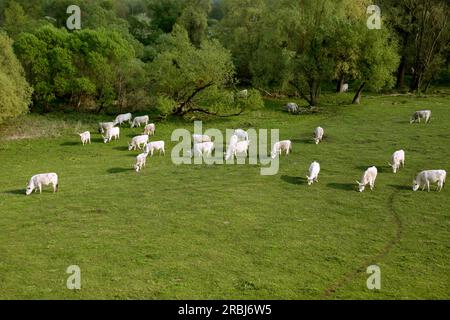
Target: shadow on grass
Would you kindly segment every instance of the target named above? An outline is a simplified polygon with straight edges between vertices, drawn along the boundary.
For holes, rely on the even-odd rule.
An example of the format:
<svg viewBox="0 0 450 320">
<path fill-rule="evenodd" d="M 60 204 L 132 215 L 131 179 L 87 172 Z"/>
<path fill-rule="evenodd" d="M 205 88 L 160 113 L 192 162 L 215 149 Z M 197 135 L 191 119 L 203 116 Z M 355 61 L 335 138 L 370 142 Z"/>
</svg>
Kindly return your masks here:
<svg viewBox="0 0 450 320">
<path fill-rule="evenodd" d="M 312 139 L 314 138 L 302 138 L 300 139 L 292 139 L 290 140 L 294 143 L 296 143 L 311 144 L 315 144 L 314 140 Z"/>
<path fill-rule="evenodd" d="M 14 190 L 9 190 L 2 193 L 6 194 L 10 194 L 21 195 L 25 195 L 25 190 L 23 189 L 16 189 Z"/>
<path fill-rule="evenodd" d="M 355 191 L 357 186 L 356 183 L 328 183 L 327 186 L 328 187 L 339 190 L 351 191 Z"/>
<path fill-rule="evenodd" d="M 133 171 L 133 168 L 111 168 L 106 171 L 110 174 L 115 174 L 122 173 L 130 171 Z"/>
<path fill-rule="evenodd" d="M 306 178 L 298 177 L 284 175 L 280 177 L 282 178 L 281 179 L 286 182 L 292 184 L 299 185 L 308 183 Z"/>
<path fill-rule="evenodd" d="M 115 150 L 124 151 L 128 151 L 128 147 L 126 146 L 117 146 L 112 148 Z"/>
<path fill-rule="evenodd" d="M 82 143 L 80 142 L 75 142 L 71 141 L 73 142 L 65 142 L 60 145 L 63 146 L 73 146 L 82 145 Z"/>
<path fill-rule="evenodd" d="M 412 191 L 412 186 L 402 185 L 388 185 L 388 186 L 396 189 L 400 191 Z"/>
</svg>

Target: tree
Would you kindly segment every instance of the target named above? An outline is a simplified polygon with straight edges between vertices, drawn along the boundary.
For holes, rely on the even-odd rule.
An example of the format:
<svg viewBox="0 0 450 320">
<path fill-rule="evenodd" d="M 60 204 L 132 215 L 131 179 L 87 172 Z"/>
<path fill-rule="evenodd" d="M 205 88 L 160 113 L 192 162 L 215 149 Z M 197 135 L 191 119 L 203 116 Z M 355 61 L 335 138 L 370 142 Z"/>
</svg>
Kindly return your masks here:
<svg viewBox="0 0 450 320">
<path fill-rule="evenodd" d="M 0 33 L 0 123 L 4 122 L 7 119 L 26 113 L 31 102 L 32 89 L 28 84 L 25 79 L 24 71 L 22 67 L 14 54 L 12 47 L 12 41 L 5 33 Z"/>
<path fill-rule="evenodd" d="M 206 38 L 208 27 L 208 15 L 211 10 L 211 0 L 187 0 L 184 9 L 181 14 L 178 20 L 178 24 L 184 27 L 187 32 L 191 41 L 195 46 L 200 47 L 201 42 Z"/>
<path fill-rule="evenodd" d="M 149 67 L 151 85 L 160 102 L 167 112 L 176 115 L 183 115 L 193 112 L 200 112 L 219 115 L 219 111 L 232 111 L 240 113 L 249 105 L 238 99 L 234 99 L 234 95 L 226 90 L 227 86 L 233 86 L 235 73 L 230 52 L 225 49 L 215 40 L 204 40 L 199 48 L 195 47 L 190 41 L 187 30 L 176 24 L 171 34 L 166 36 L 159 47 L 159 53 Z M 249 101 L 256 101 L 253 90 Z M 214 96 L 214 103 L 210 100 Z M 257 107 L 262 104 L 258 102 Z"/>
</svg>

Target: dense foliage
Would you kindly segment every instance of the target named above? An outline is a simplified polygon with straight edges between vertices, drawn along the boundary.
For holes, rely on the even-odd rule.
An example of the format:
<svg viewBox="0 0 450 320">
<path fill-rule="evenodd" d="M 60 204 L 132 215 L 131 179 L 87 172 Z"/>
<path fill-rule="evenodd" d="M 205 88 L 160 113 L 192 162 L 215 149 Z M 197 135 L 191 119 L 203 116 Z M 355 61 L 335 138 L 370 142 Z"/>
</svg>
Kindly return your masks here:
<svg viewBox="0 0 450 320">
<path fill-rule="evenodd" d="M 299 95 L 311 106 L 320 105 L 320 92 L 335 85 L 337 93 L 342 91 L 343 84 L 350 82 L 354 97 L 353 102 L 359 103 L 363 89 L 378 91 L 395 87 L 401 89 L 408 85 L 410 91 L 417 92 L 428 89 L 432 82 L 448 79 L 450 66 L 450 26 L 448 18 L 449 3 L 443 0 L 380 0 L 382 29 L 370 30 L 366 24 L 369 14 L 367 9 L 371 2 L 367 0 L 97 0 L 81 0 L 77 2 L 82 11 L 81 30 L 71 31 L 66 29 L 67 7 L 73 3 L 69 0 L 7 0 L 0 3 L 0 28 L 14 40 L 14 50 L 25 71 L 27 81 L 33 88 L 33 107 L 40 110 L 67 109 L 100 111 L 147 110 L 157 107 L 161 113 L 182 115 L 197 112 L 219 115 L 231 115 L 262 106 L 261 94 Z M 236 93 L 243 88 L 251 89 L 244 100 Z"/>
<path fill-rule="evenodd" d="M 12 47 L 12 40 L 6 35 L 0 32 L 0 124 L 6 119 L 14 117 L 27 112 L 31 99 L 32 88 L 26 82 L 23 69 L 20 63 L 14 54 Z"/>
</svg>

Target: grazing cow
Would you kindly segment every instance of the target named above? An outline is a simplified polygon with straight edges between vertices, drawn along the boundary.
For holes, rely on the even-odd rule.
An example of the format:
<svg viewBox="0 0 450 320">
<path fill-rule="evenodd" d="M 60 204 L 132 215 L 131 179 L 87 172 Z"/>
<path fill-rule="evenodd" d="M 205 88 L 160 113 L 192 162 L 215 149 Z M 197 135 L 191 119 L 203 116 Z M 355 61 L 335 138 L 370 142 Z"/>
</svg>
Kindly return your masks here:
<svg viewBox="0 0 450 320">
<path fill-rule="evenodd" d="M 53 191 L 56 192 L 58 191 L 58 175 L 55 173 L 46 173 L 44 174 L 39 174 L 32 176 L 28 183 L 26 190 L 26 195 L 30 195 L 33 191 L 36 191 L 36 193 L 38 189 L 41 194 L 42 192 L 42 186 L 47 186 L 51 184 L 53 185 Z"/>
<path fill-rule="evenodd" d="M 234 156 L 236 157 L 238 153 L 240 154 L 244 153 L 247 157 L 248 153 L 249 145 L 250 144 L 250 140 L 246 140 L 244 141 L 240 141 L 235 145 L 234 152 Z"/>
<path fill-rule="evenodd" d="M 115 126 L 114 122 L 100 122 L 99 125 L 99 132 L 103 134 L 104 133 L 109 129 Z"/>
<path fill-rule="evenodd" d="M 91 135 L 89 131 L 87 131 L 85 132 L 77 134 L 80 136 L 82 144 L 84 145 L 89 143 L 90 145 L 91 141 Z"/>
<path fill-rule="evenodd" d="M 132 121 L 132 114 L 130 113 L 126 113 L 128 114 L 122 114 L 118 115 L 114 121 L 114 125 L 118 125 L 116 124 L 122 125 L 122 123 L 127 122 L 131 125 Z"/>
<path fill-rule="evenodd" d="M 428 123 L 431 117 L 431 111 L 429 110 L 420 110 L 422 111 L 417 111 L 411 116 L 410 123 L 421 122 L 421 119 L 424 119 L 426 124 L 427 123 Z"/>
<path fill-rule="evenodd" d="M 193 134 L 192 137 L 194 143 L 200 143 L 207 142 L 211 142 L 211 138 L 207 135 Z"/>
<path fill-rule="evenodd" d="M 314 132 L 314 138 L 315 144 L 319 144 L 323 139 L 324 133 L 324 129 L 321 127 L 317 127 Z"/>
<path fill-rule="evenodd" d="M 134 166 L 135 171 L 138 172 L 142 170 L 146 165 L 146 162 L 148 154 L 149 153 L 143 153 L 139 154 L 136 158 L 136 163 Z"/>
<path fill-rule="evenodd" d="M 375 181 L 377 177 L 378 171 L 376 167 L 372 166 L 365 171 L 362 177 L 361 182 L 357 181 L 356 181 L 358 185 L 359 189 L 359 192 L 363 192 L 365 189 L 365 185 L 369 184 L 371 190 L 373 190 L 375 185 Z"/>
<path fill-rule="evenodd" d="M 193 154 L 195 157 L 199 157 L 204 156 L 209 157 L 211 156 L 214 149 L 214 143 L 212 142 L 204 142 L 200 143 L 195 143 L 193 147 Z"/>
<path fill-rule="evenodd" d="M 109 128 L 106 132 L 106 136 L 102 136 L 104 140 L 104 144 L 105 143 L 111 142 L 112 139 L 118 140 L 120 137 L 120 128 L 118 127 L 111 127 L 113 128 Z"/>
<path fill-rule="evenodd" d="M 234 134 L 233 134 L 230 139 L 229 145 L 227 151 L 225 155 L 225 160 L 230 160 L 234 153 L 234 151 L 239 140 L 238 136 Z"/>
<path fill-rule="evenodd" d="M 233 134 L 237 136 L 239 140 L 243 140 L 245 141 L 249 140 L 248 133 L 245 131 L 241 129 L 236 129 Z"/>
<path fill-rule="evenodd" d="M 413 181 L 413 191 L 417 191 L 421 186 L 423 191 L 424 190 L 426 186 L 429 193 L 430 191 L 430 183 L 437 183 L 437 191 L 441 191 L 445 183 L 446 179 L 446 174 L 447 174 L 445 170 L 426 170 L 428 171 L 423 171 L 418 174 Z"/>
<path fill-rule="evenodd" d="M 149 116 L 147 115 L 145 116 L 135 117 L 133 120 L 132 125 L 131 123 L 131 128 L 138 127 L 140 127 L 142 125 L 147 125 L 149 121 Z"/>
<path fill-rule="evenodd" d="M 395 173 L 399 170 L 402 165 L 403 169 L 405 165 L 405 154 L 404 150 L 397 150 L 399 151 L 395 151 L 392 156 L 392 163 L 389 163 L 388 161 L 388 165 L 392 167 L 393 171 L 393 173 Z"/>
<path fill-rule="evenodd" d="M 299 108 L 297 104 L 292 102 L 289 103 L 288 103 L 284 106 L 284 110 L 290 113 L 297 113 L 299 112 Z"/>
<path fill-rule="evenodd" d="M 306 176 L 308 180 L 308 185 L 312 185 L 314 182 L 318 182 L 318 176 L 320 172 L 320 165 L 318 162 L 314 161 L 310 166 L 309 169 L 309 175 Z"/>
<path fill-rule="evenodd" d="M 277 156 L 282 154 L 282 151 L 285 151 L 287 156 L 292 150 L 292 142 L 289 140 L 284 140 L 275 143 L 272 149 L 271 155 L 272 159 L 275 159 Z"/>
<path fill-rule="evenodd" d="M 154 135 L 156 131 L 156 127 L 155 124 L 151 123 L 147 125 L 146 125 L 144 129 L 144 134 L 146 134 L 150 136 Z"/>
<path fill-rule="evenodd" d="M 142 147 L 146 147 L 145 146 L 148 142 L 149 136 L 147 135 L 141 135 L 134 137 L 131 141 L 131 143 L 128 143 L 128 149 L 129 151 L 139 149 L 139 150 L 143 149 L 141 147 L 142 144 Z"/>
<path fill-rule="evenodd" d="M 159 155 L 161 155 L 161 153 L 165 155 L 165 145 L 164 141 L 158 141 L 154 142 L 151 142 L 146 145 L 145 149 L 145 153 L 150 153 L 151 156 L 153 156 L 154 150 L 159 151 Z"/>
<path fill-rule="evenodd" d="M 346 84 L 343 84 L 342 88 L 342 92 L 347 92 L 349 88 L 349 87 L 348 83 L 344 83 Z"/>
</svg>

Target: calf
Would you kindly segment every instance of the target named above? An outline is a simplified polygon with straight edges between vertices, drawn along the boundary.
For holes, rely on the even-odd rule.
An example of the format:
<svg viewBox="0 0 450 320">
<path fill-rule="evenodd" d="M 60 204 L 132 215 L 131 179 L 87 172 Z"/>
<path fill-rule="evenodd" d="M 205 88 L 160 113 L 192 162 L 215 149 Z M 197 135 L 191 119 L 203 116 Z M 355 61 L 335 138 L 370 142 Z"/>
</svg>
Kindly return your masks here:
<svg viewBox="0 0 450 320">
<path fill-rule="evenodd" d="M 146 125 L 144 129 L 144 134 L 146 134 L 150 136 L 154 135 L 156 131 L 156 127 L 155 124 L 151 123 L 147 125 Z"/>
<path fill-rule="evenodd" d="M 129 151 L 138 149 L 141 150 L 141 144 L 143 148 L 148 142 L 149 136 L 147 135 L 141 135 L 134 137 L 131 141 L 131 143 L 128 143 L 128 149 Z"/>
<path fill-rule="evenodd" d="M 314 161 L 310 166 L 309 169 L 309 175 L 306 176 L 308 180 L 308 185 L 312 185 L 314 182 L 318 182 L 318 176 L 320 172 L 320 165 L 318 162 Z"/>
<path fill-rule="evenodd" d="M 430 183 L 437 183 L 437 191 L 441 191 L 445 183 L 446 179 L 446 171 L 444 170 L 426 170 L 428 171 L 423 171 L 418 174 L 413 181 L 413 191 L 417 191 L 421 186 L 423 191 L 424 190 L 426 186 L 429 193 L 430 191 Z"/>
<path fill-rule="evenodd" d="M 288 154 L 289 156 L 290 151 L 292 151 L 292 142 L 289 140 L 282 140 L 284 141 L 276 142 L 274 145 L 272 149 L 271 155 L 272 159 L 275 159 L 277 156 L 282 154 L 282 151 L 285 151 L 287 156 Z"/>
<path fill-rule="evenodd" d="M 85 131 L 87 132 L 79 133 L 79 135 L 81 139 L 82 144 L 84 145 L 89 143 L 90 145 L 91 141 L 91 136 L 89 131 Z"/>
<path fill-rule="evenodd" d="M 131 128 L 138 127 L 140 127 L 142 124 L 146 126 L 148 124 L 149 120 L 149 116 L 147 115 L 145 116 L 135 117 L 133 120 L 132 125 L 131 123 Z"/>
<path fill-rule="evenodd" d="M 392 156 L 392 163 L 389 163 L 388 161 L 388 165 L 392 167 L 393 171 L 393 173 L 396 173 L 402 165 L 403 169 L 405 165 L 405 154 L 404 150 L 397 150 Z"/>
<path fill-rule="evenodd" d="M 342 88 L 342 92 L 347 92 L 349 88 L 349 87 L 348 83 L 344 83 L 346 84 L 343 84 Z"/>
<path fill-rule="evenodd" d="M 378 171 L 376 167 L 372 166 L 365 171 L 362 177 L 361 182 L 357 181 L 356 181 L 358 185 L 359 189 L 359 192 L 363 192 L 365 189 L 365 187 L 368 183 L 372 191 L 375 185 L 375 181 L 377 177 Z"/>
<path fill-rule="evenodd" d="M 159 151 L 160 156 L 161 154 L 161 153 L 165 155 L 165 145 L 164 141 L 158 141 L 154 142 L 151 142 L 146 145 L 145 149 L 145 153 L 150 153 L 151 156 L 153 156 L 154 150 Z"/>
<path fill-rule="evenodd" d="M 421 119 L 425 119 L 425 123 L 428 123 L 431 117 L 431 111 L 429 110 L 420 110 L 422 111 L 417 111 L 411 116 L 410 123 L 419 122 L 420 124 L 421 120 Z"/>
<path fill-rule="evenodd" d="M 136 158 L 136 163 L 134 166 L 135 171 L 138 172 L 142 170 L 146 165 L 146 162 L 148 154 L 149 153 L 143 153 L 139 154 Z"/>
<path fill-rule="evenodd" d="M 41 194 L 42 192 L 42 186 L 47 186 L 51 184 L 53 185 L 53 191 L 56 192 L 58 191 L 58 175 L 55 173 L 46 173 L 44 174 L 39 174 L 32 176 L 27 186 L 26 191 L 26 195 L 30 195 L 33 191 L 36 191 L 36 193 L 38 189 Z"/>
</svg>

